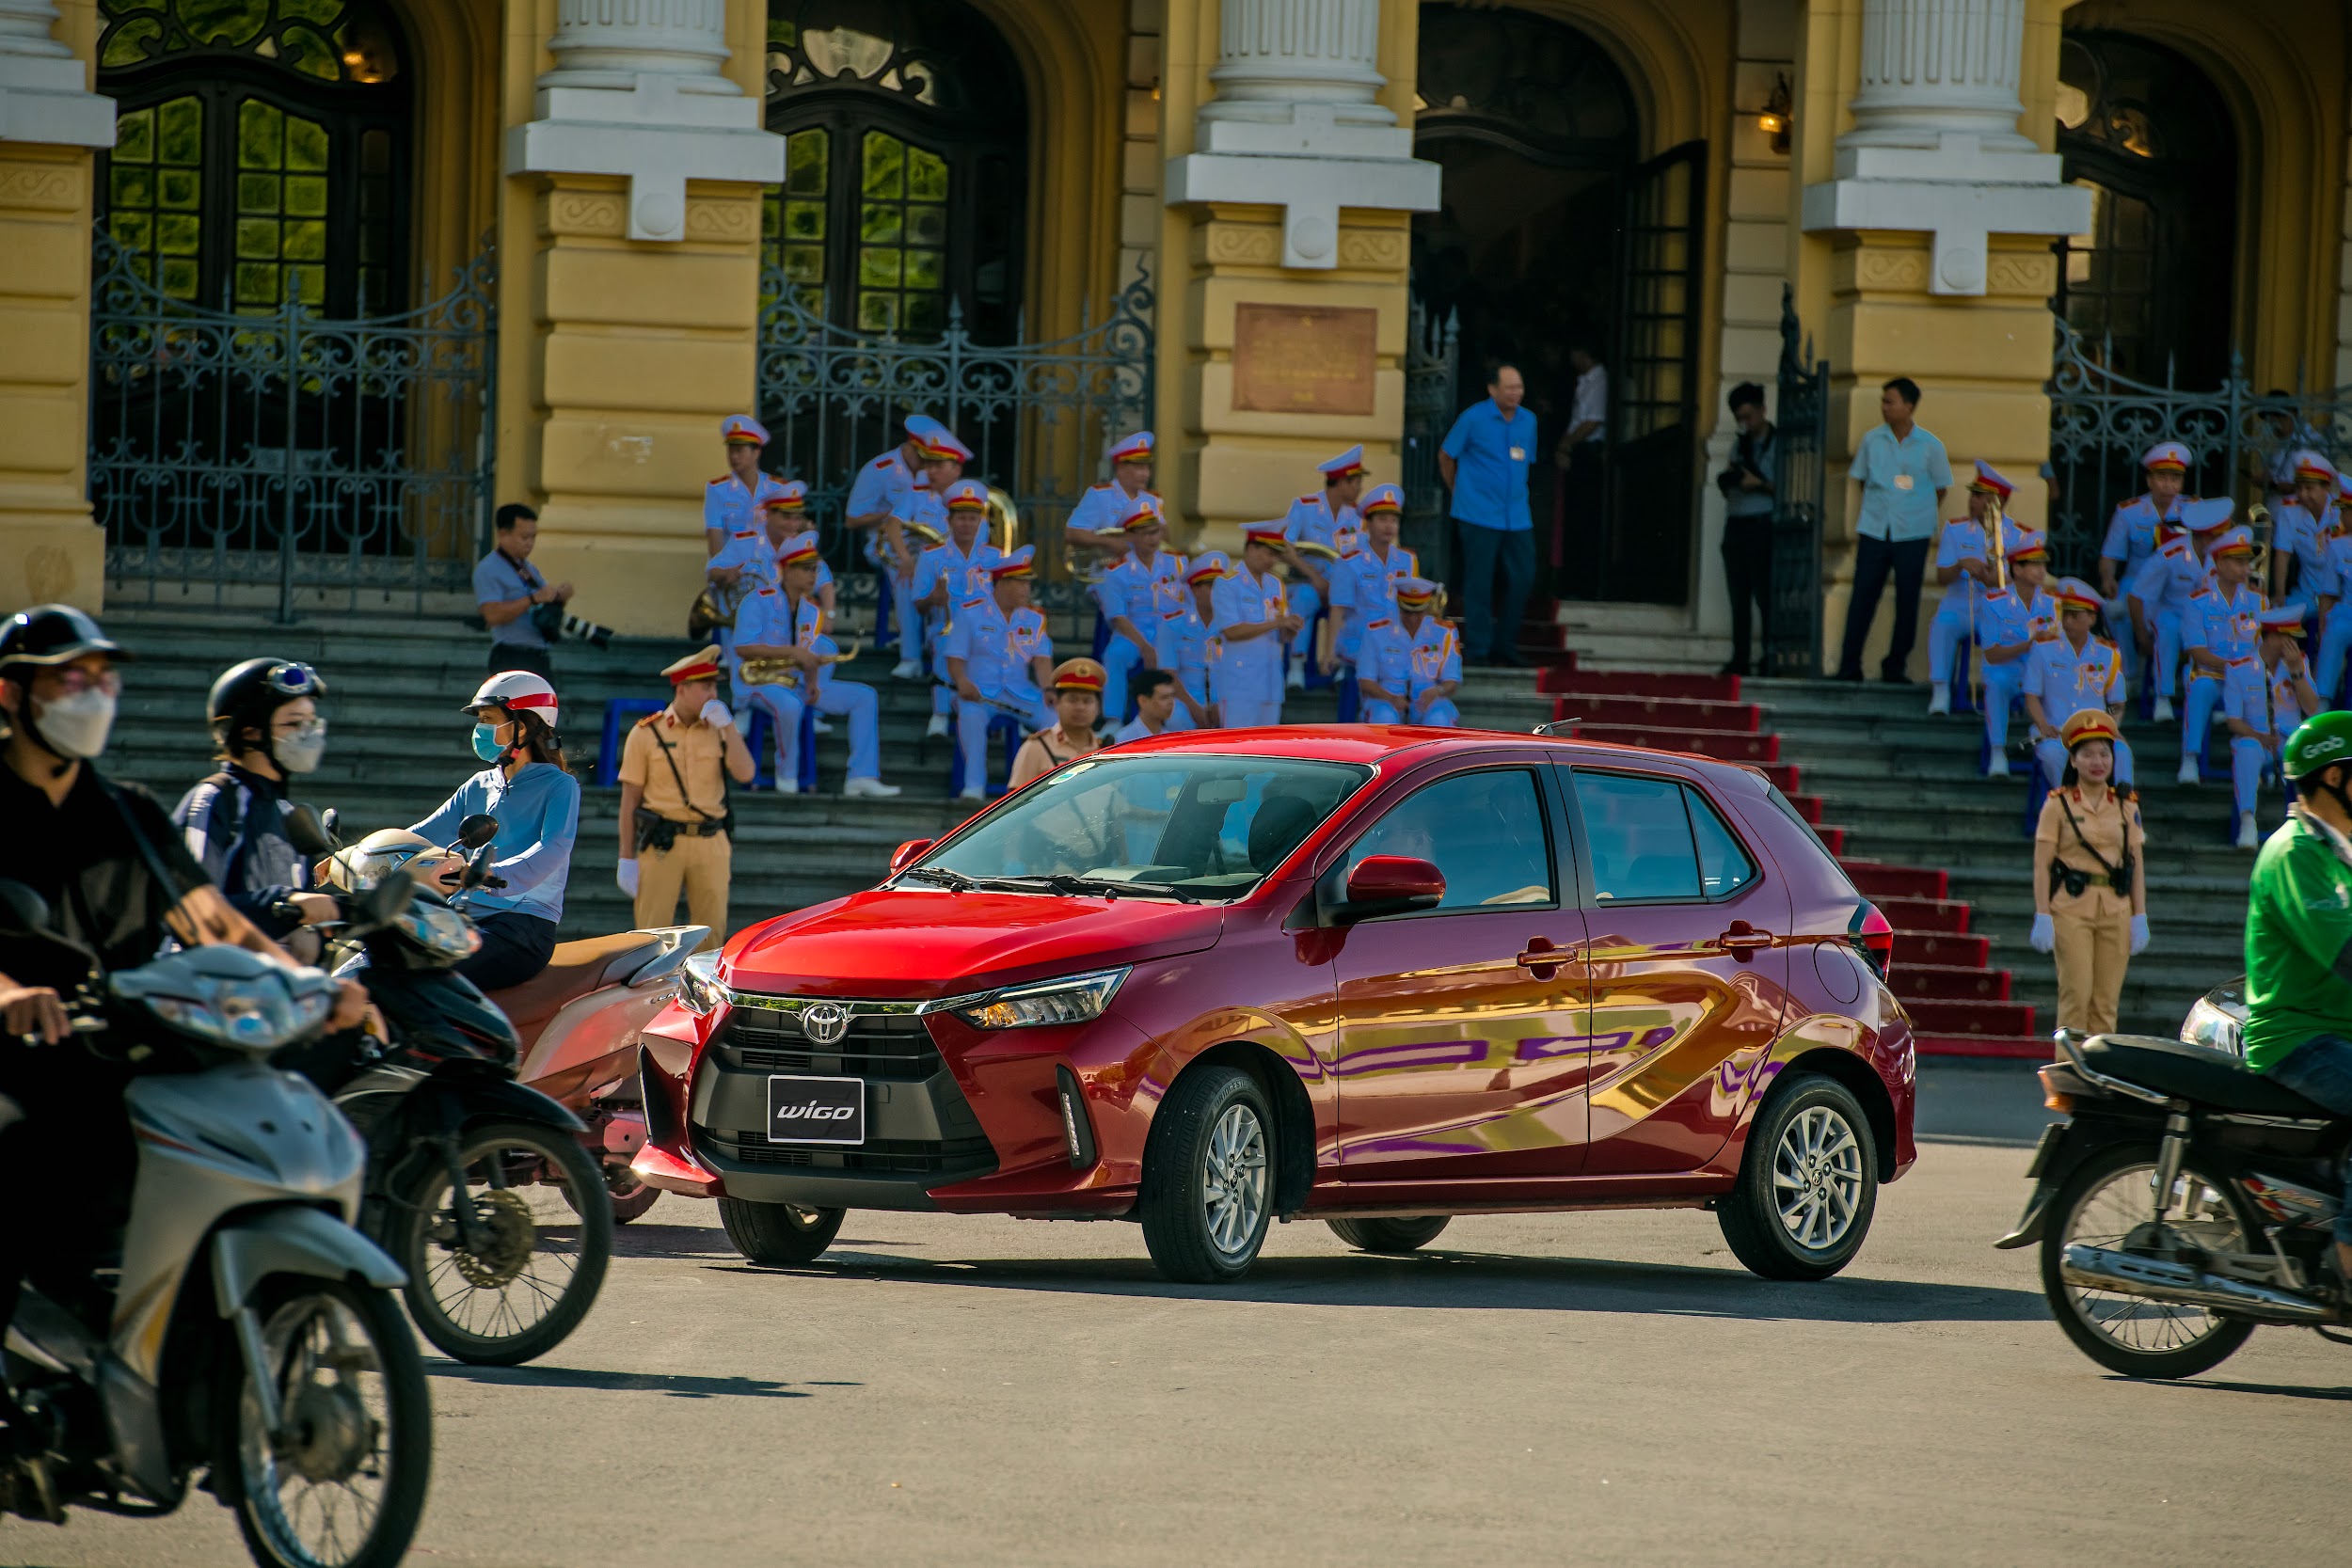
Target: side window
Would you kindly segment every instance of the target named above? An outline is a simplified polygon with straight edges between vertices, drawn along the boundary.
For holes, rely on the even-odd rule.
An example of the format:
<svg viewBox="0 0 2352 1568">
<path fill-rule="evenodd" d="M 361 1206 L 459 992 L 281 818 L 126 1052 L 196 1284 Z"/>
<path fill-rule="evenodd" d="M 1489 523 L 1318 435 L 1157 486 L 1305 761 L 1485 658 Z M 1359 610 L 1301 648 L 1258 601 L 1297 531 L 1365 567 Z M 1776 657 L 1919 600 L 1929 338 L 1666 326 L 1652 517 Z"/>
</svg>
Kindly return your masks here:
<svg viewBox="0 0 2352 1568">
<path fill-rule="evenodd" d="M 1571 773 L 1593 863 L 1596 901 L 1694 900 L 1701 896 L 1700 872 L 1681 785 L 1677 781 L 1650 776 L 1593 772 L 1578 769 Z"/>
<path fill-rule="evenodd" d="M 1420 788 L 1390 810 L 1349 849 L 1342 875 L 1369 855 L 1391 855 L 1430 860 L 1445 877 L 1446 892 L 1439 910 L 1450 911 L 1482 907 L 1548 905 L 1558 901 L 1545 813 L 1534 773 L 1521 769 L 1487 769 L 1454 775 Z"/>
<path fill-rule="evenodd" d="M 1703 894 L 1708 899 L 1724 897 L 1747 885 L 1757 874 L 1756 867 L 1709 802 L 1700 793 L 1685 785 L 1693 832 L 1696 840 Z"/>
</svg>

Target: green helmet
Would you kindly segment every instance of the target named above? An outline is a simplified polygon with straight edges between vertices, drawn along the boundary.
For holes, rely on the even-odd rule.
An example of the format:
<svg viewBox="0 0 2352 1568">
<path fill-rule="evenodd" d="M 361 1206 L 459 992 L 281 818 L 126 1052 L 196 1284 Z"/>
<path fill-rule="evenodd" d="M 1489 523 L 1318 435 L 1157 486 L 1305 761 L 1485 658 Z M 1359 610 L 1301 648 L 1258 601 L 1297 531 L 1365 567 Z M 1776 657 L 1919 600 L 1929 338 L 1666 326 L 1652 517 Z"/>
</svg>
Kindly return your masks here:
<svg viewBox="0 0 2352 1568">
<path fill-rule="evenodd" d="M 2300 780 L 2329 766 L 2352 766 L 2352 711 L 2326 711 L 2304 721 L 2287 739 L 2283 752 L 2283 771 L 2290 780 Z"/>
</svg>

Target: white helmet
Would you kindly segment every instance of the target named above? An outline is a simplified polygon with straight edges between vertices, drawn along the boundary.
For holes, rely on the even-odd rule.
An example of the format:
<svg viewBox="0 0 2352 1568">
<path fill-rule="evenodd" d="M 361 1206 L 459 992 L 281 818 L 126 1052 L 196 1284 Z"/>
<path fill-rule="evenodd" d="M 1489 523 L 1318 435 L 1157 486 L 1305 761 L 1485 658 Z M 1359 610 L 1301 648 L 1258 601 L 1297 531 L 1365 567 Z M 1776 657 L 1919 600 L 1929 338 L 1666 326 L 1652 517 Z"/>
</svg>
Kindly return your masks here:
<svg viewBox="0 0 2352 1568">
<path fill-rule="evenodd" d="M 485 707 L 499 706 L 514 712 L 530 712 L 537 715 L 551 731 L 558 727 L 558 703 L 554 688 L 544 678 L 529 672 L 510 671 L 490 675 L 481 686 L 472 700 L 462 710 L 471 714 Z"/>
</svg>

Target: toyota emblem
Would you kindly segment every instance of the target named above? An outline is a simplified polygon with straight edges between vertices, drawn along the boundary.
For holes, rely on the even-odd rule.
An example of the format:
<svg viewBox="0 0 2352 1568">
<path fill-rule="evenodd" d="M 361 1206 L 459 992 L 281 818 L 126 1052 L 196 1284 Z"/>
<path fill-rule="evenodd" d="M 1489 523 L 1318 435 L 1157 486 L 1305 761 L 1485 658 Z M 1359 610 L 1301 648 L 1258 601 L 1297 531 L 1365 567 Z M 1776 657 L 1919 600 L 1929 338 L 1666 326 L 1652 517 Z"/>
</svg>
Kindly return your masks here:
<svg viewBox="0 0 2352 1568">
<path fill-rule="evenodd" d="M 830 1002 L 818 1002 L 803 1008 L 800 1016 L 800 1026 L 804 1036 L 816 1045 L 829 1046 L 838 1043 L 848 1033 L 850 1016 L 842 1006 Z"/>
</svg>

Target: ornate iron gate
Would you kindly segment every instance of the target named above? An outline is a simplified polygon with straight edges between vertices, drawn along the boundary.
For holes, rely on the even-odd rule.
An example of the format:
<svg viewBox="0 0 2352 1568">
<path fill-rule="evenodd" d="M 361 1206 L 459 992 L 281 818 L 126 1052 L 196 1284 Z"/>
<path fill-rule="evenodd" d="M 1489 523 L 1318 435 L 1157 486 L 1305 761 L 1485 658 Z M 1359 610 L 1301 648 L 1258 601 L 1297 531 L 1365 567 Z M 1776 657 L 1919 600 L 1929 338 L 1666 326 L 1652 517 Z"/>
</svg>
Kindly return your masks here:
<svg viewBox="0 0 2352 1568">
<path fill-rule="evenodd" d="M 1814 678 L 1821 673 L 1822 530 L 1829 376 L 1827 360 L 1814 360 L 1810 339 L 1802 335 L 1791 286 L 1784 282 L 1774 442 L 1777 460 L 1772 541 L 1771 616 L 1766 641 L 1769 673 L 1779 677 Z"/>
<path fill-rule="evenodd" d="M 2352 455 L 2352 388 L 2257 397 L 2244 372 L 2243 356 L 2233 352 L 2229 372 L 2217 388 L 2203 392 L 2171 387 L 2138 382 L 2110 370 L 2111 345 L 2084 339 L 2060 318 L 2048 392 L 2051 400 L 2051 554 L 2058 571 L 2090 578 L 2114 507 L 2143 489 L 2140 459 L 2148 447 L 2163 439 L 2182 442 L 2192 454 L 2186 494 L 2235 499 L 2241 505 L 2264 499 L 2285 469 L 2280 460 L 2299 448 L 2315 448 L 2341 463 Z"/>
<path fill-rule="evenodd" d="M 1405 362 L 1406 400 L 1400 483 L 1406 499 L 1402 543 L 1414 551 L 1424 575 L 1439 581 L 1451 580 L 1452 532 L 1447 526 L 1448 497 L 1439 476 L 1437 457 L 1454 419 L 1458 393 L 1458 312 L 1449 310 L 1442 324 L 1433 320 L 1417 295 L 1410 302 Z"/>
<path fill-rule="evenodd" d="M 1006 492 L 1018 513 L 1021 538 L 1039 545 L 1041 564 L 1057 568 L 1050 596 L 1057 604 L 1070 594 L 1061 561 L 1061 524 L 1086 487 L 1100 481 L 1107 443 L 1152 420 L 1154 363 L 1153 298 L 1148 276 L 1138 277 L 1115 296 L 1110 316 L 1063 340 L 1000 346 L 976 344 L 952 303 L 946 331 L 934 342 L 852 331 L 801 305 L 779 270 L 764 274 L 757 377 L 758 405 L 770 431 L 769 467 L 809 483 L 810 509 L 838 572 L 850 565 L 852 543 L 840 526 L 844 499 L 857 465 L 902 440 L 901 420 L 907 413 L 928 413 L 950 426 L 976 454 L 966 472 Z M 850 596 L 871 596 L 871 579 L 861 567 L 842 583 Z"/>
<path fill-rule="evenodd" d="M 203 309 L 165 295 L 140 274 L 141 255 L 100 231 L 95 244 L 88 484 L 95 517 L 107 531 L 109 599 L 156 605 L 249 603 L 273 595 L 279 619 L 292 619 L 299 594 L 324 591 L 309 607 L 385 608 L 403 600 L 421 610 L 427 593 L 463 589 L 486 541 L 493 490 L 494 262 L 486 248 L 444 297 L 408 312 L 358 320 L 321 320 L 294 300 L 268 311 Z"/>
</svg>

